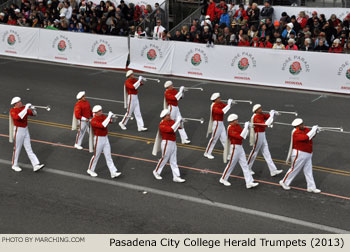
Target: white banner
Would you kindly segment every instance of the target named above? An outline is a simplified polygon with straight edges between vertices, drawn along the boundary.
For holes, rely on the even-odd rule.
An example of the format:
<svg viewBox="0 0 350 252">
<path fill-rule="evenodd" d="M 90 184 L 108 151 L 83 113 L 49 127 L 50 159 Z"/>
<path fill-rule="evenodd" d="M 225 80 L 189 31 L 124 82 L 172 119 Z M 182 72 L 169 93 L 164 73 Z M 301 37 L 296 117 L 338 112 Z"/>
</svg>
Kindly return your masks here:
<svg viewBox="0 0 350 252">
<path fill-rule="evenodd" d="M 323 91 L 341 93 L 350 93 L 350 61 L 348 55 L 344 54 L 334 54 L 311 52 L 292 51 L 242 47 L 215 46 L 214 48 L 201 44 L 181 42 L 175 42 L 174 56 L 172 66 L 172 73 L 173 75 L 230 82 L 235 82 L 251 84 L 311 90 Z M 321 62 L 332 62 L 332 64 L 326 64 Z"/>
<path fill-rule="evenodd" d="M 16 26 L 0 25 L 0 54 L 3 55 L 20 57 L 27 58 L 37 58 L 38 56 L 39 33 L 39 29 L 31 28 L 24 28 Z"/>
<path fill-rule="evenodd" d="M 127 38 L 123 37 L 107 36 L 95 35 L 89 34 L 41 29 L 40 36 L 39 59 L 64 63 L 75 64 L 98 67 L 111 68 L 121 68 L 125 69 L 128 55 L 128 47 Z"/>
<path fill-rule="evenodd" d="M 170 74 L 172 65 L 175 45 L 175 42 L 171 41 L 164 41 L 143 39 L 135 38 L 130 38 L 130 61 L 129 68 L 153 73 L 164 74 Z"/>
<path fill-rule="evenodd" d="M 318 13 L 318 17 L 320 14 L 324 14 L 327 20 L 329 19 L 332 14 L 334 14 L 342 21 L 350 11 L 350 8 L 336 8 L 308 7 L 299 7 L 279 6 L 271 6 L 274 8 L 274 12 L 273 19 L 276 20 L 280 20 L 282 12 L 286 12 L 289 16 L 295 15 L 297 18 L 300 12 L 301 11 L 305 11 L 306 15 L 307 15 L 312 18 L 312 12 L 315 11 Z M 262 7 L 264 6 L 260 6 L 260 10 Z"/>
</svg>

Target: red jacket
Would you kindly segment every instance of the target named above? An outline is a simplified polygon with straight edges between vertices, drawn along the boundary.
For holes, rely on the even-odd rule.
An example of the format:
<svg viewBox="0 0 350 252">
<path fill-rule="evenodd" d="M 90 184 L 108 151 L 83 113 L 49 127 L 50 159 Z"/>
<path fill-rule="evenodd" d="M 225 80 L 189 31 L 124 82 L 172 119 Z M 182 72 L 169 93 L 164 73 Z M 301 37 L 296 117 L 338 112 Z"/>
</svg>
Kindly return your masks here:
<svg viewBox="0 0 350 252">
<path fill-rule="evenodd" d="M 235 13 L 233 17 L 234 19 L 238 17 L 239 15 L 240 10 L 241 12 L 241 13 L 240 17 L 244 18 L 247 17 L 246 11 L 244 10 L 241 11 L 239 8 Z"/>
<path fill-rule="evenodd" d="M 249 48 L 250 44 L 249 41 L 239 41 L 238 46 L 248 46 Z"/>
<path fill-rule="evenodd" d="M 267 40 L 265 44 L 262 42 L 260 42 L 259 47 L 264 48 L 271 48 L 274 46 L 268 41 Z"/>
<path fill-rule="evenodd" d="M 176 140 L 176 135 L 174 131 L 171 127 L 175 122 L 174 120 L 166 121 L 167 120 L 162 120 L 159 126 L 159 130 L 163 140 L 177 141 Z"/>
<path fill-rule="evenodd" d="M 307 18 L 303 17 L 304 18 L 299 17 L 298 16 L 297 21 L 300 25 L 302 29 L 306 26 L 307 22 Z"/>
<path fill-rule="evenodd" d="M 211 23 L 215 18 L 215 10 L 216 6 L 215 2 L 212 3 L 208 5 L 206 16 L 207 15 L 211 16 L 210 17 Z"/>
<path fill-rule="evenodd" d="M 227 106 L 227 105 L 221 102 L 217 104 L 215 102 L 212 108 L 212 117 L 213 121 L 223 121 L 224 114 L 223 109 L 223 108 Z"/>
<path fill-rule="evenodd" d="M 296 129 L 293 134 L 293 149 L 294 149 L 309 153 L 312 153 L 312 140 L 309 140 L 309 138 L 307 135 L 307 133 L 311 130 L 305 127 L 304 130 Z"/>
<path fill-rule="evenodd" d="M 133 86 L 138 80 L 134 78 L 130 79 L 132 78 L 128 79 L 125 82 L 125 86 L 128 94 L 138 94 L 138 90 L 134 88 L 136 87 Z M 141 84 L 142 86 L 142 81 Z"/>
<path fill-rule="evenodd" d="M 108 129 L 102 125 L 102 122 L 107 118 L 106 116 L 102 114 L 103 115 L 99 116 L 95 115 L 91 121 L 92 130 L 93 130 L 95 136 L 106 136 L 108 133 Z"/>
<path fill-rule="evenodd" d="M 253 123 L 265 124 L 265 121 L 271 116 L 268 114 L 255 114 L 253 119 Z M 265 132 L 265 127 L 266 129 L 267 125 L 254 125 L 254 131 L 257 132 Z"/>
<path fill-rule="evenodd" d="M 165 98 L 168 105 L 178 106 L 178 101 L 175 96 L 178 92 L 178 91 L 174 89 L 170 90 L 167 89 L 165 92 Z"/>
<path fill-rule="evenodd" d="M 340 46 L 336 47 L 332 48 L 333 47 L 329 48 L 329 52 L 334 53 L 343 53 L 343 48 Z"/>
<path fill-rule="evenodd" d="M 88 101 L 84 101 L 80 100 L 75 104 L 74 111 L 75 117 L 80 121 L 82 116 L 88 119 L 90 119 L 92 117 L 92 113 L 90 105 Z"/>
<path fill-rule="evenodd" d="M 27 119 L 28 115 L 31 116 L 33 116 L 32 110 L 28 109 L 27 113 L 22 120 L 18 114 L 26 107 L 24 106 L 20 107 L 22 108 L 11 108 L 10 113 L 10 114 L 13 119 L 14 125 L 18 127 L 23 127 L 23 128 L 27 127 Z"/>
<path fill-rule="evenodd" d="M 239 124 L 235 125 L 229 125 L 228 130 L 228 134 L 231 144 L 235 144 L 242 145 L 242 141 L 243 139 L 240 135 L 242 131 L 243 130 Z"/>
</svg>

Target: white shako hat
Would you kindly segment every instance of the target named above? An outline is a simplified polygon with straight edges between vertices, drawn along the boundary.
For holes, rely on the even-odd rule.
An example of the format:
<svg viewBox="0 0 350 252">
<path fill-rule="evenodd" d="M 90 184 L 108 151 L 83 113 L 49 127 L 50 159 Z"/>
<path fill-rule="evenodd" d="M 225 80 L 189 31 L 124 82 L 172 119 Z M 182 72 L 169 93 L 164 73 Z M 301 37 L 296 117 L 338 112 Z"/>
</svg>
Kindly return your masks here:
<svg viewBox="0 0 350 252">
<path fill-rule="evenodd" d="M 102 106 L 99 105 L 95 105 L 92 110 L 93 113 L 96 113 L 100 111 L 101 109 L 102 111 Z"/>
<path fill-rule="evenodd" d="M 13 105 L 21 101 L 21 98 L 19 97 L 13 97 L 11 101 L 11 105 Z"/>
<path fill-rule="evenodd" d="M 216 99 L 220 97 L 220 93 L 213 93 L 210 99 L 211 101 L 215 101 Z"/>
<path fill-rule="evenodd" d="M 160 118 L 164 118 L 166 115 L 170 114 L 170 111 L 167 109 L 163 109 L 165 110 L 162 110 L 160 114 Z"/>
<path fill-rule="evenodd" d="M 85 91 L 81 91 L 77 94 L 76 99 L 78 100 L 82 98 L 85 94 Z"/>
<path fill-rule="evenodd" d="M 296 127 L 302 124 L 303 122 L 304 121 L 300 118 L 297 118 L 293 120 L 292 125 L 294 127 Z"/>
<path fill-rule="evenodd" d="M 238 115 L 236 114 L 230 114 L 227 119 L 228 122 L 230 122 L 234 121 L 238 119 Z"/>
<path fill-rule="evenodd" d="M 164 85 L 164 88 L 168 88 L 169 86 L 173 85 L 173 82 L 171 81 L 166 81 Z"/>
<path fill-rule="evenodd" d="M 128 70 L 126 74 L 126 77 L 128 77 L 134 73 L 133 70 Z"/>
<path fill-rule="evenodd" d="M 259 109 L 260 107 L 261 109 L 261 105 L 259 104 L 255 104 L 253 107 L 252 112 L 255 113 L 255 111 Z"/>
</svg>

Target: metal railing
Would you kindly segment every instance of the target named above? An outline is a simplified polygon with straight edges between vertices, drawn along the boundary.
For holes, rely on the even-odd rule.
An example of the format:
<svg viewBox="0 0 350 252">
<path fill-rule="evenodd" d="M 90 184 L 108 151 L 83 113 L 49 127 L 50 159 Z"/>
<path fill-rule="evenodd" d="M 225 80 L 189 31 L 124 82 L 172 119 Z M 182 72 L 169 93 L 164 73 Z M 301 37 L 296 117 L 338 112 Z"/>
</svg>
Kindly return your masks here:
<svg viewBox="0 0 350 252">
<path fill-rule="evenodd" d="M 182 26 L 186 25 L 190 27 L 194 19 L 199 19 L 201 14 L 202 7 L 200 7 L 198 8 L 182 21 L 170 30 L 170 34 L 173 36 L 175 34 L 176 30 L 179 30 Z"/>
<path fill-rule="evenodd" d="M 146 33 L 150 36 L 153 29 L 156 24 L 156 20 L 159 18 L 161 20 L 162 24 L 162 26 L 166 28 L 168 31 L 169 27 L 169 23 L 168 20 L 169 14 L 167 1 L 165 0 L 159 5 L 160 7 L 160 13 L 157 13 L 157 9 L 155 9 L 146 17 L 144 19 L 138 26 L 141 26 Z"/>
<path fill-rule="evenodd" d="M 0 0 L 0 11 L 1 11 L 5 8 L 9 8 L 11 4 L 17 4 L 15 5 L 20 6 L 21 2 L 21 0 Z"/>
</svg>

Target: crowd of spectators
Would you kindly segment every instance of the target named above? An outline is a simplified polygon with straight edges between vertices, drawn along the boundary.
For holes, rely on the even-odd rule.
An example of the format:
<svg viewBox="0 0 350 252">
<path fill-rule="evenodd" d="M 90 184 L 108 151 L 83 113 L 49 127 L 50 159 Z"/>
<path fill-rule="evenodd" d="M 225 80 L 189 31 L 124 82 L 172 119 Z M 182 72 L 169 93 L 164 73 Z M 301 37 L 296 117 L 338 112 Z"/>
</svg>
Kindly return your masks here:
<svg viewBox="0 0 350 252">
<path fill-rule="evenodd" d="M 139 37 L 152 37 L 156 39 L 205 43 L 209 46 L 222 45 L 244 46 L 291 50 L 315 51 L 339 53 L 350 53 L 350 39 L 349 35 L 350 21 L 350 13 L 342 21 L 333 14 L 327 21 L 324 14 L 319 14 L 315 10 L 310 18 L 302 11 L 296 16 L 283 12 L 279 20 L 272 20 L 274 10 L 268 0 L 264 1 L 264 6 L 260 9 L 255 1 L 246 7 L 241 4 L 235 5 L 233 1 L 229 4 L 222 0 L 217 4 L 213 0 L 205 1 L 202 10 L 202 15 L 200 19 L 195 19 L 190 26 L 184 25 L 172 35 L 164 28 L 165 13 L 157 2 L 152 9 L 152 5 L 141 6 L 130 3 L 128 5 L 122 0 L 118 6 L 109 1 L 102 1 L 97 5 L 90 1 L 80 0 L 22 0 L 21 6 L 12 5 L 0 13 L 0 23 L 22 26 L 62 30 L 77 32 L 86 32 L 99 34 L 125 36 L 132 35 Z"/>
<path fill-rule="evenodd" d="M 125 36 L 134 35 L 138 31 L 137 27 L 148 27 L 148 24 L 155 24 L 157 19 L 164 20 L 165 13 L 156 2 L 155 6 L 148 5 L 136 6 L 132 3 L 127 4 L 122 0 L 117 7 L 110 1 L 102 1 L 97 5 L 90 1 L 80 0 L 22 0 L 20 6 L 13 4 L 8 8 L 4 9 L 0 14 L 0 24 L 2 23 L 27 27 L 37 27 L 57 30 L 61 30 L 77 32 L 86 32 L 98 34 Z"/>
<path fill-rule="evenodd" d="M 350 53 L 350 39 L 349 35 L 350 19 L 350 14 L 347 15 L 344 20 L 339 20 L 334 13 L 327 21 L 325 14 L 319 14 L 314 10 L 311 17 L 307 16 L 304 11 L 301 11 L 298 16 L 290 16 L 284 11 L 278 20 L 273 21 L 272 17 L 274 13 L 273 8 L 268 0 L 264 2 L 264 6 L 260 9 L 255 1 L 246 7 L 242 4 L 236 5 L 232 3 L 228 5 L 224 0 L 218 4 L 211 0 L 202 10 L 202 18 L 194 20 L 190 26 L 185 25 L 181 29 L 177 30 L 173 36 L 169 36 L 165 39 L 180 41 L 188 41 L 202 43 L 206 43 L 208 47 L 215 44 L 222 45 L 227 45 L 257 47 L 291 50 L 314 51 L 341 53 Z"/>
</svg>

